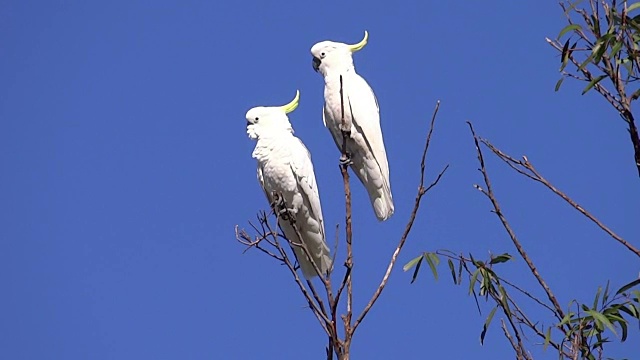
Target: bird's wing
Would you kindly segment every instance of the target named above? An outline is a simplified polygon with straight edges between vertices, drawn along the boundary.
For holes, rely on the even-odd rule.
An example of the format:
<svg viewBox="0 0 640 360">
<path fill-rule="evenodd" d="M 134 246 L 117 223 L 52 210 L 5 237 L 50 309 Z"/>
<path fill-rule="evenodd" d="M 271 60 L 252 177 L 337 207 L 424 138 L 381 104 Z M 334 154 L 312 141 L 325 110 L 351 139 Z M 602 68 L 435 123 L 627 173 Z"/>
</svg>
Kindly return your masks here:
<svg viewBox="0 0 640 360">
<path fill-rule="evenodd" d="M 356 74 L 348 80 L 347 97 L 349 108 L 351 112 L 352 121 L 352 125 L 363 136 L 367 146 L 372 153 L 374 158 L 384 177 L 388 188 L 389 168 L 380 123 L 379 107 L 376 97 L 368 83 L 361 77 Z"/>
<path fill-rule="evenodd" d="M 324 125 L 328 128 L 331 134 L 333 139 L 337 146 L 340 151 L 342 151 L 342 134 L 338 126 L 327 126 L 326 118 L 331 116 L 330 112 L 327 111 L 326 104 L 323 108 L 323 121 Z"/>
<path fill-rule="evenodd" d="M 260 185 L 264 193 L 269 204 L 271 205 L 273 201 L 270 195 L 270 191 L 266 189 L 264 179 L 262 167 L 259 163 L 258 165 L 257 170 L 257 178 Z"/>
<path fill-rule="evenodd" d="M 292 155 L 290 165 L 296 179 L 298 188 L 306 204 L 308 204 L 310 215 L 319 223 L 319 231 L 324 241 L 324 230 L 323 217 L 319 194 L 310 153 L 303 143 L 298 138 L 294 138 L 295 142 L 292 147 Z"/>
</svg>

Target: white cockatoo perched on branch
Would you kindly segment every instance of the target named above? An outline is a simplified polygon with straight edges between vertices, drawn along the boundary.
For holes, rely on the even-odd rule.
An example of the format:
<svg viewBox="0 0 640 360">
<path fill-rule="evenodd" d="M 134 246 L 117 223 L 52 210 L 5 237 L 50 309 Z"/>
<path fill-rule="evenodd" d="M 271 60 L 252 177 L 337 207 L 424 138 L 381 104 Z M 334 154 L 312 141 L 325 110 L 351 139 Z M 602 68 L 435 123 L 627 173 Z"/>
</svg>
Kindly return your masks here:
<svg viewBox="0 0 640 360">
<path fill-rule="evenodd" d="M 325 232 L 319 195 L 310 154 L 304 144 L 295 136 L 287 115 L 298 107 L 299 91 L 294 98 L 288 105 L 276 107 L 256 107 L 249 110 L 246 114 L 248 136 L 252 139 L 257 139 L 257 144 L 251 156 L 257 160 L 257 174 L 258 180 L 274 210 L 280 212 L 279 224 L 287 238 L 294 243 L 293 248 L 305 278 L 310 279 L 317 275 L 312 260 L 323 275 L 330 271 L 332 259 L 325 238 Z M 296 234 L 295 229 L 286 215 L 286 209 L 280 209 L 285 204 L 289 214 L 293 215 L 295 225 L 299 231 L 300 237 Z M 298 245 L 301 239 L 312 259 L 306 256 L 304 250 Z"/>
<path fill-rule="evenodd" d="M 381 129 L 378 102 L 370 86 L 355 70 L 352 54 L 366 46 L 369 34 L 365 31 L 364 40 L 354 45 L 330 41 L 319 42 L 311 48 L 314 70 L 322 74 L 325 81 L 323 119 L 325 125 L 330 131 L 339 149 L 343 151 L 343 136 L 347 136 L 346 146 L 347 158 L 341 157 L 341 162 L 349 164 L 368 192 L 376 217 L 381 221 L 388 219 L 394 212 L 394 208 L 389 179 L 389 168 Z"/>
</svg>

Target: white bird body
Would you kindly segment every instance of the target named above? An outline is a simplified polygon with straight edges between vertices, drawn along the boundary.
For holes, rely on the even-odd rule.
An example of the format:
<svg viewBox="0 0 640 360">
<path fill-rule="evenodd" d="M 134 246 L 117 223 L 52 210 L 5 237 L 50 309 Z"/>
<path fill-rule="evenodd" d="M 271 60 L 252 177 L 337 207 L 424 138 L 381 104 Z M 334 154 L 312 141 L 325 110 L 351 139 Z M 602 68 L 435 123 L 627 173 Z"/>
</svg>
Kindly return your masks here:
<svg viewBox="0 0 640 360">
<path fill-rule="evenodd" d="M 359 44 L 351 45 L 327 41 L 321 42 L 312 47 L 311 52 L 314 57 L 314 68 L 323 75 L 325 80 L 323 118 L 324 123 L 331 133 L 338 148 L 342 151 L 343 141 L 342 129 L 348 130 L 348 135 L 346 148 L 350 158 L 352 168 L 367 191 L 376 216 L 381 221 L 388 219 L 394 212 L 394 208 L 389 179 L 389 168 L 380 123 L 379 107 L 373 91 L 365 79 L 356 73 L 352 58 L 352 52 L 357 51 L 365 45 L 367 36 L 365 32 L 365 40 Z M 343 117 L 345 127 L 342 126 Z"/>
<path fill-rule="evenodd" d="M 300 234 L 300 239 L 311 256 L 310 260 L 300 246 L 292 245 L 305 278 L 310 279 L 317 274 L 311 261 L 315 262 L 322 275 L 331 270 L 331 261 L 330 252 L 326 242 L 321 204 L 310 154 L 302 142 L 293 135 L 293 130 L 284 110 L 280 107 L 258 107 L 247 111 L 247 119 L 249 123 L 247 130 L 250 137 L 258 140 L 252 155 L 257 161 L 257 177 L 270 204 L 274 203 L 275 195 L 281 194 L 289 211 L 294 217 L 296 227 Z M 300 244 L 298 235 L 288 219 L 280 217 L 279 224 L 287 238 L 294 243 Z M 297 97 L 296 102 L 291 111 L 297 106 Z"/>
</svg>

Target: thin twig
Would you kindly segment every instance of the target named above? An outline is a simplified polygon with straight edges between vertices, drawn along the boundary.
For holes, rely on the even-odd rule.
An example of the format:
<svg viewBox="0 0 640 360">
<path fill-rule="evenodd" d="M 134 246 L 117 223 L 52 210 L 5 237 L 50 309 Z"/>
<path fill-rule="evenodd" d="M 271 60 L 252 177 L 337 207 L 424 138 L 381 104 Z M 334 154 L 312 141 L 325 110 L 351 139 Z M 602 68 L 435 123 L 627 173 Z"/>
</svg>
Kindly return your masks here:
<svg viewBox="0 0 640 360">
<path fill-rule="evenodd" d="M 412 211 L 408 222 L 396 248 L 392 255 L 386 271 L 378 287 L 372 297 L 355 322 L 352 328 L 352 332 L 354 332 L 380 296 L 388 281 L 392 270 L 395 264 L 399 254 L 405 244 L 417 215 L 418 210 L 420 206 L 422 198 L 427 192 L 437 184 L 448 168 L 447 164 L 437 177 L 428 187 L 424 188 L 424 178 L 426 157 L 434 127 L 437 114 L 441 101 L 437 101 L 431 121 L 422 156 L 420 166 L 421 170 L 420 177 L 420 182 Z"/>
<path fill-rule="evenodd" d="M 476 134 L 471 123 L 467 121 L 467 123 L 473 136 L 478 158 L 480 165 L 480 170 L 483 176 L 486 189 L 487 190 L 482 192 L 488 197 L 493 206 L 494 211 L 499 218 L 502 224 L 520 255 L 524 259 L 533 275 L 544 290 L 556 311 L 555 315 L 560 321 L 564 317 L 564 313 L 557 300 L 557 299 L 538 271 L 532 260 L 530 258 L 517 238 L 514 232 L 502 212 L 499 204 L 494 195 L 490 180 L 487 173 L 481 148 L 480 149 L 479 139 Z"/>
<path fill-rule="evenodd" d="M 504 319 L 501 319 L 501 327 L 503 331 L 505 336 L 509 341 L 513 349 L 516 354 L 516 358 L 519 360 L 524 359 L 524 357 L 521 352 L 519 348 L 508 331 L 505 324 Z"/>
<path fill-rule="evenodd" d="M 506 154 L 497 148 L 486 139 L 479 139 L 485 145 L 496 155 L 519 173 L 524 175 L 533 180 L 542 184 L 594 223 L 611 237 L 620 243 L 636 255 L 640 257 L 640 250 L 635 247 L 630 243 L 617 234 L 580 205 L 578 204 L 563 192 L 558 189 L 539 173 L 532 163 L 524 155 L 523 160 L 518 160 Z"/>
</svg>

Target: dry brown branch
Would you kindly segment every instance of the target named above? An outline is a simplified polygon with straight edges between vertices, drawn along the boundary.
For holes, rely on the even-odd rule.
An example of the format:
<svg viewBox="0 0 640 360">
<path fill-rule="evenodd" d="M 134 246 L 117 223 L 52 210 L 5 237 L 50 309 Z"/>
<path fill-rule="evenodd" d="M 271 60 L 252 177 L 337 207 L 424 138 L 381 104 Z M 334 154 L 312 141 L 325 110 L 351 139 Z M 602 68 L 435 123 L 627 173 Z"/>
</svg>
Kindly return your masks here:
<svg viewBox="0 0 640 360">
<path fill-rule="evenodd" d="M 425 188 L 424 181 L 426 157 L 429 147 L 440 103 L 440 100 L 436 104 L 432 117 L 421 160 L 420 166 L 421 170 L 420 175 L 420 181 L 413 209 L 408 222 L 396 248 L 392 255 L 386 271 L 378 287 L 370 300 L 356 320 L 351 330 L 354 332 L 380 296 L 388 281 L 392 270 L 396 262 L 397 258 L 407 239 L 417 215 L 418 210 L 420 206 L 422 198 L 427 192 L 437 184 L 448 168 L 448 165 L 441 171 L 437 177 L 429 186 Z"/>
<path fill-rule="evenodd" d="M 520 255 L 526 262 L 531 272 L 544 290 L 552 304 L 555 310 L 554 314 L 560 321 L 564 316 L 564 312 L 560 306 L 555 296 L 538 271 L 532 260 L 524 249 L 501 210 L 500 206 L 494 194 L 488 174 L 485 165 L 483 154 L 479 143 L 479 139 L 475 132 L 471 123 L 467 122 L 474 139 L 478 160 L 480 164 L 480 172 L 482 173 L 486 190 L 483 189 L 476 185 L 477 188 L 489 199 L 493 206 L 495 214 L 498 216 L 509 237 Z"/>
<path fill-rule="evenodd" d="M 281 245 L 279 241 L 275 241 L 276 247 L 282 256 L 288 269 L 289 269 L 295 281 L 308 303 L 310 308 L 318 319 L 322 327 L 328 335 L 330 335 L 330 331 L 327 325 L 331 323 L 327 316 L 326 312 L 321 309 L 318 304 L 314 303 L 314 299 L 308 292 L 301 280 L 296 269 L 291 262 L 287 253 Z M 265 216 L 264 223 L 270 233 L 274 233 L 273 228 L 272 228 Z M 294 228 L 298 231 L 294 223 Z M 291 240 L 288 244 L 292 244 Z"/>
<path fill-rule="evenodd" d="M 479 139 L 485 145 L 498 157 L 519 173 L 543 185 L 564 200 L 575 209 L 585 216 L 611 237 L 620 243 L 637 256 L 640 256 L 640 251 L 630 243 L 617 234 L 580 205 L 578 204 L 563 192 L 558 189 L 539 173 L 532 163 L 528 159 L 525 155 L 522 160 L 516 159 L 498 149 L 486 139 Z"/>
<path fill-rule="evenodd" d="M 516 359 L 520 360 L 524 359 L 520 350 L 520 349 L 513 339 L 506 327 L 506 325 L 503 318 L 502 320 L 501 318 L 501 327 L 505 336 L 509 341 L 513 349 L 516 354 Z"/>
</svg>

